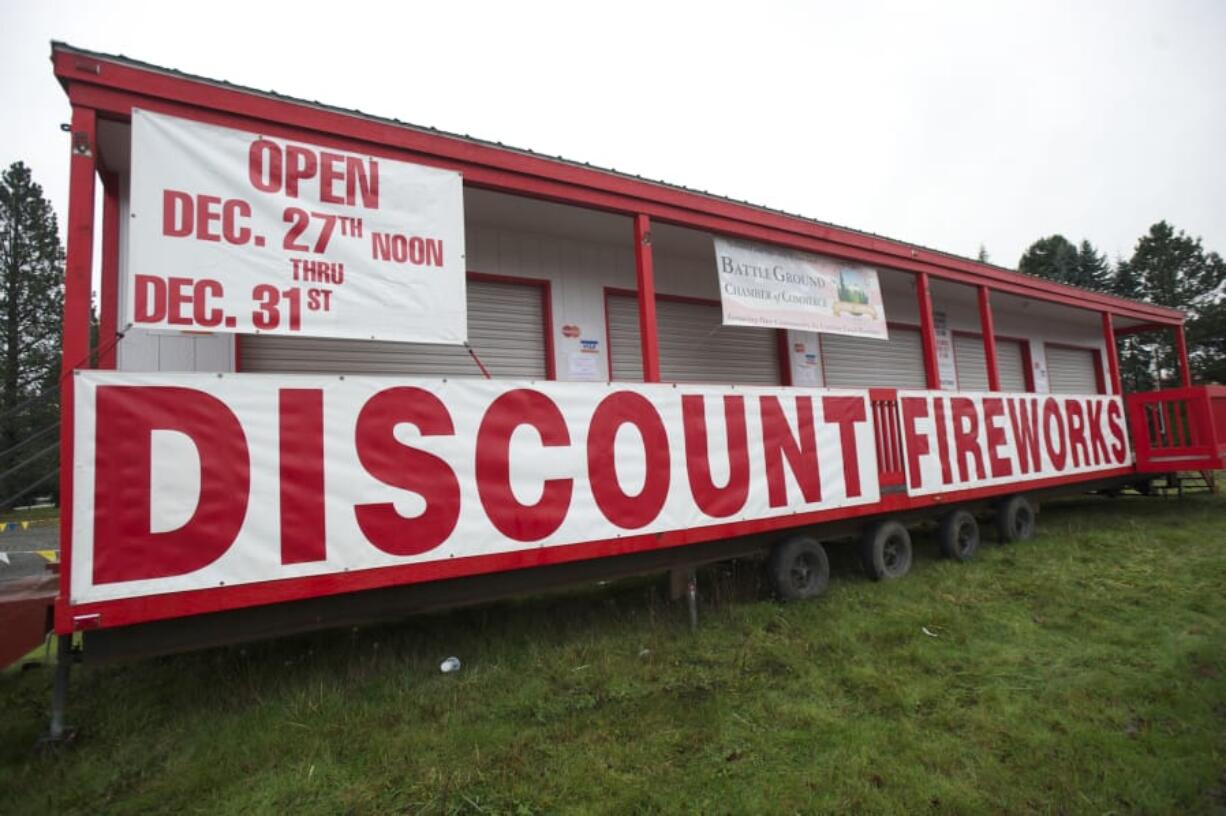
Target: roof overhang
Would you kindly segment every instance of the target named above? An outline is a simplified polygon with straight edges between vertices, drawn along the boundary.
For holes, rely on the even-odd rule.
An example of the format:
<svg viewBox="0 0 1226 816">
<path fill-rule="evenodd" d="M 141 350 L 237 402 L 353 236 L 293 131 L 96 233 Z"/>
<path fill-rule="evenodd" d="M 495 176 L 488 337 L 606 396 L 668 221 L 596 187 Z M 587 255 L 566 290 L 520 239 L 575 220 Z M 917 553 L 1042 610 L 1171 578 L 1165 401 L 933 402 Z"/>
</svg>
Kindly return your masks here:
<svg viewBox="0 0 1226 816">
<path fill-rule="evenodd" d="M 96 109 L 101 117 L 125 120 L 138 108 L 357 151 L 458 170 L 468 185 L 629 215 L 643 213 L 658 221 L 914 273 L 924 272 L 933 277 L 1153 324 L 1181 326 L 1186 316 L 1180 311 L 1062 284 L 934 250 L 742 202 L 485 141 L 189 75 L 113 55 L 102 54 L 52 42 L 53 69 L 73 105 Z"/>
</svg>

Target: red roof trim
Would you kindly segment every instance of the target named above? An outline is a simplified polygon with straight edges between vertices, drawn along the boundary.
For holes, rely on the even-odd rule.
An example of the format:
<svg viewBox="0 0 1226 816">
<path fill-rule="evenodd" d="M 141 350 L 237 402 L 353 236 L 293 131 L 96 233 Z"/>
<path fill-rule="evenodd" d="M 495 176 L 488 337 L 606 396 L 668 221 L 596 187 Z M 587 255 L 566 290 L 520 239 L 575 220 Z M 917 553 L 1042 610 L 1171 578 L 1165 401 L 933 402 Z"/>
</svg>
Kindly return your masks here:
<svg viewBox="0 0 1226 816">
<path fill-rule="evenodd" d="M 1181 325 L 1185 316 L 1178 311 L 1072 287 L 912 245 L 626 175 L 367 116 L 174 73 L 53 42 L 52 57 L 56 74 L 75 102 L 123 116 L 136 102 L 157 110 L 156 99 L 193 109 L 199 119 L 215 112 L 434 157 L 437 164 L 461 168 L 470 184 L 628 214 L 643 213 L 665 222 L 822 253 L 910 272 L 926 271 L 934 277 L 972 285 L 986 285 L 1003 292 L 1170 325 Z M 121 92 L 90 94 L 86 89 Z"/>
</svg>

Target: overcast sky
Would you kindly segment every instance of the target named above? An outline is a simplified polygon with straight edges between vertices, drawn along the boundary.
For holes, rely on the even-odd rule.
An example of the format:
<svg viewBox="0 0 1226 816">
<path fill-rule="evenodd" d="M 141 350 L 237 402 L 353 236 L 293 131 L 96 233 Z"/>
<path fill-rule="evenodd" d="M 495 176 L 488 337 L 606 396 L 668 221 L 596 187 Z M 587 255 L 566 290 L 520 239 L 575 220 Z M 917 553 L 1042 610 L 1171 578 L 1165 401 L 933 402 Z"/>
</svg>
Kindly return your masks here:
<svg viewBox="0 0 1226 816">
<path fill-rule="evenodd" d="M 68 141 L 58 126 L 70 118 L 66 98 L 51 74 L 50 39 L 219 79 L 366 111 L 656 178 L 970 256 L 984 243 L 993 261 L 1011 267 L 1032 240 L 1057 231 L 1075 241 L 1085 237 L 1111 256 L 1126 255 L 1152 222 L 1164 218 L 1226 253 L 1226 2 L 909 2 L 573 3 L 239 3 L 0 2 L 0 162 L 27 161 L 64 218 L 67 193 Z"/>
</svg>

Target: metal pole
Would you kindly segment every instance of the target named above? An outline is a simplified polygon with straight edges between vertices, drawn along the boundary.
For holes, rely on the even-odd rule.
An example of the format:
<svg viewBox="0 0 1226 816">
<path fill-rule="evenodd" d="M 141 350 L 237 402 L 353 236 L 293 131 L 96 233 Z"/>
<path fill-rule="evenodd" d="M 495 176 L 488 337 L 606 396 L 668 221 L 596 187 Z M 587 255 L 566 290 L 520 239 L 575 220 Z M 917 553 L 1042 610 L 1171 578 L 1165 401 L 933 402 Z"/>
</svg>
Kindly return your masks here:
<svg viewBox="0 0 1226 816">
<path fill-rule="evenodd" d="M 1107 378 L 1111 383 L 1111 393 L 1117 396 L 1124 393 L 1124 387 L 1120 377 L 1120 356 L 1115 347 L 1115 321 L 1111 316 L 1111 312 L 1103 312 L 1103 346 L 1107 352 Z"/>
<path fill-rule="evenodd" d="M 72 655 L 72 634 L 57 636 L 57 658 L 54 681 L 51 718 L 48 739 L 52 743 L 61 742 L 65 737 L 66 728 L 64 723 Z"/>
<path fill-rule="evenodd" d="M 644 382 L 652 383 L 660 381 L 658 334 L 656 313 L 653 259 L 649 216 L 639 213 L 634 219 L 633 225 L 638 309 L 643 373 Z"/>
<path fill-rule="evenodd" d="M 978 299 L 986 369 L 989 387 L 989 391 L 996 392 L 1001 391 L 993 315 L 990 300 L 989 288 L 984 284 L 978 287 Z"/>
<path fill-rule="evenodd" d="M 694 570 L 689 570 L 687 578 L 687 586 L 686 590 L 690 617 L 691 629 L 696 631 L 698 623 L 697 586 L 696 573 Z"/>
<path fill-rule="evenodd" d="M 929 390 L 939 390 L 941 386 L 937 353 L 933 308 L 927 272 L 921 271 L 916 274 L 916 290 L 921 329 L 921 337 L 927 384 Z"/>
</svg>

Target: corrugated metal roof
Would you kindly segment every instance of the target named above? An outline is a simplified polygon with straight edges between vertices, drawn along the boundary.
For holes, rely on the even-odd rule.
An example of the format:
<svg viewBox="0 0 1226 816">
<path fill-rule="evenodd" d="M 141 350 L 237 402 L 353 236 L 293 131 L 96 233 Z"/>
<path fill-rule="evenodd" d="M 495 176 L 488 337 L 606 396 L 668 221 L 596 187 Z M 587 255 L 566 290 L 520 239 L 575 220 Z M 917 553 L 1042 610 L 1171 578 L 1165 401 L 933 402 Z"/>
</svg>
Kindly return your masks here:
<svg viewBox="0 0 1226 816">
<path fill-rule="evenodd" d="M 120 54 L 110 54 L 77 47 L 62 41 L 51 41 L 52 48 L 96 59 L 121 63 L 136 68 L 304 106 L 457 140 L 586 169 L 707 198 L 712 200 L 739 205 L 824 227 L 891 242 L 897 245 L 979 265 L 1049 283 L 1056 283 L 1071 290 L 1109 296 L 1125 302 L 1134 303 L 1154 308 L 1155 304 L 1121 297 L 1112 293 L 1054 281 L 1006 267 L 935 248 L 893 238 L 877 233 L 814 218 L 804 215 L 714 193 L 601 166 L 505 144 L 501 142 L 372 114 L 355 108 L 347 108 L 251 87 L 152 64 Z"/>
</svg>

